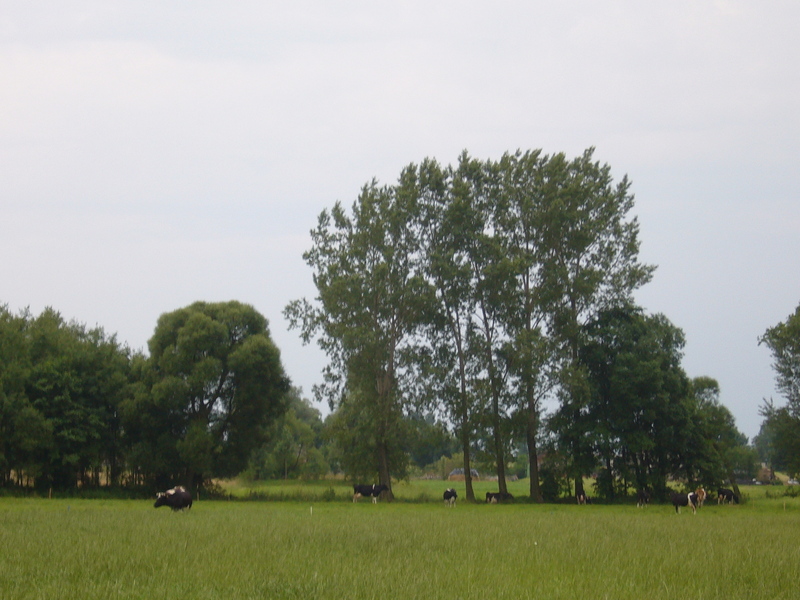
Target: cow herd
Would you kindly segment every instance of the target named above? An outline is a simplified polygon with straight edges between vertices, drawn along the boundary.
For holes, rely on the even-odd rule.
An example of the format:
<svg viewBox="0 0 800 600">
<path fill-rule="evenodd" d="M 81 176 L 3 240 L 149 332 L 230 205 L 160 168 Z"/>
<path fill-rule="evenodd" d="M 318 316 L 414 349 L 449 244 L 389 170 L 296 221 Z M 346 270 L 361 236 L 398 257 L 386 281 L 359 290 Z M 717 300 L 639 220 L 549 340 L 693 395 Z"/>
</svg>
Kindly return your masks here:
<svg viewBox="0 0 800 600">
<path fill-rule="evenodd" d="M 183 486 L 177 486 L 169 490 L 157 493 L 154 507 L 169 506 L 173 511 L 186 510 L 192 508 L 192 496 Z M 670 501 L 679 515 L 681 507 L 689 507 L 695 515 L 698 509 L 702 506 L 707 497 L 707 493 L 703 487 L 698 487 L 694 492 L 686 493 L 672 492 Z M 372 503 L 376 503 L 381 494 L 389 491 L 389 487 L 383 484 L 375 485 L 354 484 L 353 489 L 353 503 L 357 502 L 361 497 L 368 497 L 372 499 Z M 732 490 L 720 487 L 717 491 L 717 504 L 724 504 L 739 503 L 739 498 Z M 486 503 L 493 504 L 513 501 L 514 497 L 508 492 L 486 492 Z M 456 490 L 448 487 L 442 495 L 446 507 L 455 507 L 457 496 Z M 641 489 L 637 495 L 637 507 L 645 507 L 650 503 L 651 495 L 647 489 Z M 592 502 L 584 492 L 576 496 L 577 504 L 588 504 Z"/>
<path fill-rule="evenodd" d="M 686 493 L 679 493 L 673 492 L 671 495 L 671 501 L 675 509 L 676 513 L 680 514 L 680 507 L 690 507 L 693 514 L 696 514 L 698 508 L 702 507 L 707 497 L 707 491 L 702 487 L 698 487 L 694 492 Z M 735 503 L 738 504 L 739 500 L 738 496 L 731 490 L 724 488 L 717 489 L 717 504 Z"/>
</svg>

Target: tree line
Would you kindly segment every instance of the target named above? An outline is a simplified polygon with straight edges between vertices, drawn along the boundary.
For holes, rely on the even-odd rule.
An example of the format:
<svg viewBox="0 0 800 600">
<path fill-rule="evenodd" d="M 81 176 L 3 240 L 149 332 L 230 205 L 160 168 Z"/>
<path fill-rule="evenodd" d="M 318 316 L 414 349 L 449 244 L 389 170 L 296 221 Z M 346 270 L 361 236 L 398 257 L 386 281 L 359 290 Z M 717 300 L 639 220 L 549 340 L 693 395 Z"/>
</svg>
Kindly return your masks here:
<svg viewBox="0 0 800 600">
<path fill-rule="evenodd" d="M 290 382 L 281 365 L 279 352 L 270 337 L 266 319 L 250 306 L 235 301 L 224 303 L 198 303 L 161 315 L 149 344 L 149 356 L 133 351 L 102 330 L 67 321 L 51 307 L 34 317 L 27 309 L 15 315 L 0 305 L 0 485 L 62 490 L 80 487 L 121 486 L 163 489 L 179 483 L 197 488 L 213 477 L 233 476 L 246 468 L 254 449 L 269 440 L 270 425 L 286 411 Z"/>
<path fill-rule="evenodd" d="M 405 167 L 395 185 L 366 184 L 349 210 L 339 203 L 321 213 L 306 254 L 318 296 L 291 302 L 283 313 L 307 343 L 316 340 L 330 359 L 314 395 L 332 409 L 325 420 L 286 376 L 266 319 L 246 303 L 198 303 L 161 315 L 145 352 L 134 352 L 101 329 L 67 321 L 54 309 L 14 314 L 0 304 L 0 485 L 38 488 L 113 487 L 164 488 L 180 483 L 197 488 L 218 477 L 283 478 L 341 473 L 353 480 L 387 484 L 453 456 L 464 470 L 468 499 L 474 500 L 472 468 L 495 474 L 502 493 L 509 475 L 529 476 L 530 496 L 536 502 L 583 491 L 584 477 L 594 476 L 594 494 L 612 500 L 644 487 L 663 497 L 670 479 L 711 486 L 754 475 L 759 458 L 720 401 L 720 386 L 710 377 L 689 378 L 681 367 L 684 334 L 662 314 L 649 314 L 635 303 L 633 293 L 650 280 L 655 268 L 638 260 L 639 230 L 628 178 L 614 182 L 609 166 L 595 161 L 591 148 L 575 159 L 533 151 L 504 154 L 499 160 L 477 160 L 464 152 L 454 167 L 430 159 Z M 786 408 L 765 401 L 763 430 L 755 441 L 761 459 L 796 475 L 799 311 L 760 339 L 773 353 L 781 391 L 790 399 Z"/>
<path fill-rule="evenodd" d="M 367 473 L 391 488 L 392 478 L 405 473 L 405 416 L 418 410 L 433 412 L 452 427 L 463 457 L 467 499 L 475 500 L 470 473 L 475 454 L 492 457 L 500 492 L 506 492 L 506 466 L 518 439 L 524 439 L 529 463 L 531 499 L 543 500 L 541 464 L 551 479 L 556 474 L 573 479 L 575 493 L 583 493 L 583 477 L 596 474 L 600 493 L 610 499 L 632 488 L 647 488 L 664 497 L 669 478 L 712 485 L 731 480 L 748 441 L 735 427 L 732 415 L 719 401 L 719 385 L 711 378 L 688 379 L 680 364 L 684 334 L 663 315 L 649 315 L 634 303 L 633 293 L 652 278 L 654 267 L 639 261 L 639 225 L 631 213 L 634 203 L 627 176 L 615 183 L 609 166 L 594 160 L 592 148 L 573 159 L 537 150 L 504 154 L 499 160 L 478 160 L 464 152 L 454 167 L 430 159 L 404 167 L 395 185 L 366 184 L 348 211 L 340 202 L 320 213 L 305 260 L 312 270 L 318 297 L 292 301 L 284 313 L 306 343 L 315 340 L 330 358 L 322 383 L 314 389 L 317 399 L 328 402 L 334 415 L 333 434 L 348 451 L 349 470 Z M 549 401 L 556 408 L 546 416 L 542 406 Z"/>
</svg>

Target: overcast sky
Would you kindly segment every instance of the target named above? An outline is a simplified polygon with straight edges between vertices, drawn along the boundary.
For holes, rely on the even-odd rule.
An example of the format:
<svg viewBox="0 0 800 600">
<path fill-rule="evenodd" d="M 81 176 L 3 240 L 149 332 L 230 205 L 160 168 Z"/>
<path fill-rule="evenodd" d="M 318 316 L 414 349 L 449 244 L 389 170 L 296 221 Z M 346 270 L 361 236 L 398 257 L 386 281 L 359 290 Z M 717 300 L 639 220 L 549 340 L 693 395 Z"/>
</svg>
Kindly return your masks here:
<svg viewBox="0 0 800 600">
<path fill-rule="evenodd" d="M 368 180 L 394 184 L 403 166 L 430 157 L 453 165 L 462 149 L 481 159 L 499 158 L 503 152 L 539 148 L 574 156 L 594 145 L 596 159 L 609 164 L 616 179 L 629 175 L 641 226 L 641 259 L 658 267 L 653 280 L 636 295 L 648 312 L 662 312 L 687 335 L 684 366 L 689 376 L 707 375 L 720 381 L 722 400 L 749 438 L 759 432 L 761 399 L 777 396 L 769 352 L 756 338 L 791 314 L 800 301 L 800 7 L 797 1 L 496 1 L 323 2 L 94 0 L 53 2 L 0 0 L 0 302 L 15 312 L 29 306 L 34 315 L 50 305 L 68 319 L 102 327 L 135 349 L 145 349 L 159 315 L 198 301 L 237 300 L 251 304 L 268 318 L 289 376 L 310 395 L 326 359 L 315 346 L 303 346 L 281 315 L 289 300 L 315 296 L 311 272 L 302 259 L 319 212 L 340 199 L 348 207 Z"/>
</svg>

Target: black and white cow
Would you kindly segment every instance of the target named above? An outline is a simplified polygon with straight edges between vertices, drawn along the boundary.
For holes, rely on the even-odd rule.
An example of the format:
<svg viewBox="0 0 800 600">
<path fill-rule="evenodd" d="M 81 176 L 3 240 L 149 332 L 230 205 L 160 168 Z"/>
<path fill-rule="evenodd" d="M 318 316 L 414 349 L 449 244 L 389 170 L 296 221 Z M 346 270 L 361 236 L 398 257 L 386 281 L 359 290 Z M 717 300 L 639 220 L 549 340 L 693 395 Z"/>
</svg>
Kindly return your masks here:
<svg viewBox="0 0 800 600">
<path fill-rule="evenodd" d="M 591 499 L 584 493 L 580 493 L 582 494 L 576 494 L 576 500 L 578 504 L 578 505 L 582 505 L 591 504 Z"/>
<path fill-rule="evenodd" d="M 738 497 L 732 490 L 724 488 L 719 488 L 717 494 L 718 492 L 718 505 L 728 503 L 734 503 L 738 504 L 739 500 Z"/>
<path fill-rule="evenodd" d="M 685 506 L 690 506 L 694 514 L 696 514 L 697 508 L 699 503 L 699 499 L 696 493 L 677 493 L 673 492 L 671 495 L 671 500 L 674 507 L 675 507 L 676 513 L 680 514 L 680 507 Z"/>
<path fill-rule="evenodd" d="M 486 502 L 492 504 L 496 504 L 500 502 L 513 501 L 514 498 L 512 494 L 508 493 L 496 492 L 486 492 Z"/>
<path fill-rule="evenodd" d="M 362 497 L 372 497 L 372 502 L 377 503 L 378 498 L 382 492 L 389 490 L 388 486 L 382 484 L 378 485 L 364 485 L 354 484 L 353 488 L 354 490 L 353 502 L 357 502 Z"/>
<path fill-rule="evenodd" d="M 174 511 L 189 509 L 192 507 L 192 498 L 190 493 L 182 486 L 177 486 L 165 492 L 156 493 L 157 498 L 154 507 L 157 508 L 161 506 L 168 506 Z"/>
<path fill-rule="evenodd" d="M 651 498 L 650 493 L 645 489 L 643 489 L 638 492 L 637 497 L 637 507 L 642 508 L 649 504 Z"/>
<path fill-rule="evenodd" d="M 446 506 L 453 507 L 455 506 L 457 497 L 457 493 L 455 489 L 448 488 L 443 495 L 444 502 Z"/>
</svg>

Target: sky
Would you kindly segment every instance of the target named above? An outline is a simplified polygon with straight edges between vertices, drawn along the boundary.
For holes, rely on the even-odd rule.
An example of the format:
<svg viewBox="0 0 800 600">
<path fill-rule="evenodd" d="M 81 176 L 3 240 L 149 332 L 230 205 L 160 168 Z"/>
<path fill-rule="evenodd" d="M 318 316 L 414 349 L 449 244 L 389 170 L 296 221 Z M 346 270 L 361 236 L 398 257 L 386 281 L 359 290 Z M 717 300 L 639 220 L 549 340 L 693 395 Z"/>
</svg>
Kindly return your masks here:
<svg viewBox="0 0 800 600">
<path fill-rule="evenodd" d="M 800 3 L 793 1 L 506 1 L 243 1 L 85 0 L 54 2 L 0 0 L 0 302 L 14 312 L 54 307 L 65 319 L 100 327 L 135 350 L 145 350 L 160 315 L 198 301 L 238 300 L 252 305 L 267 318 L 288 375 L 309 396 L 327 359 L 315 345 L 304 346 L 281 314 L 290 300 L 316 297 L 310 269 L 302 259 L 318 214 L 338 201 L 349 207 L 367 182 L 395 183 L 403 167 L 430 157 L 454 165 L 463 149 L 479 159 L 497 159 L 506 151 L 535 149 L 577 157 L 589 146 L 618 180 L 628 174 L 641 230 L 640 259 L 657 267 L 653 280 L 635 295 L 647 312 L 664 314 L 687 335 L 683 366 L 689 376 L 713 376 L 740 430 L 752 439 L 760 427 L 759 407 L 767 397 L 780 404 L 768 349 L 757 341 L 766 329 L 786 319 L 800 303 L 800 77 Z"/>
</svg>

